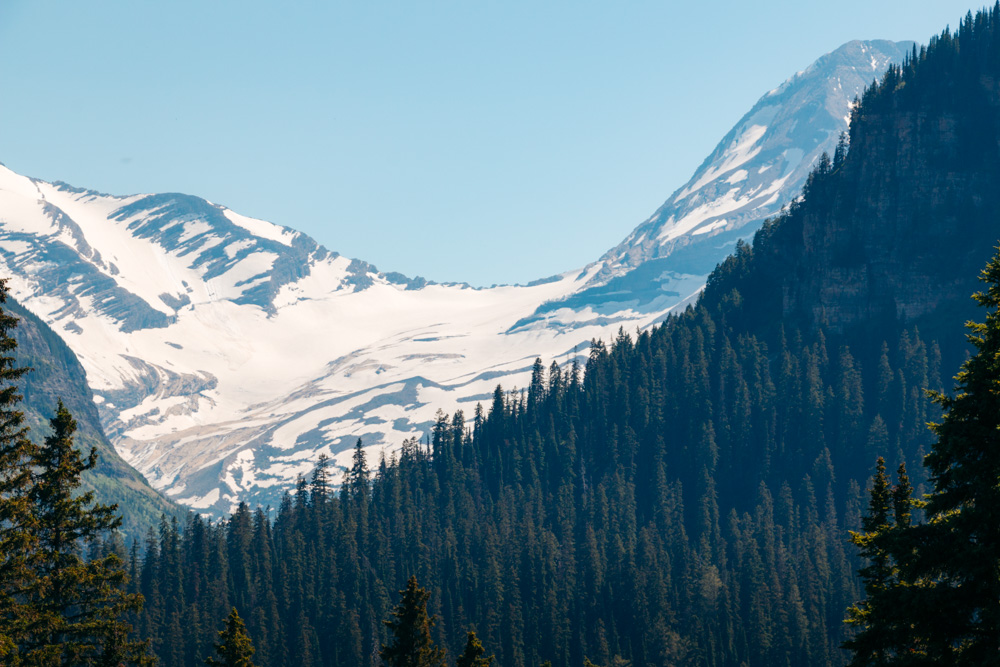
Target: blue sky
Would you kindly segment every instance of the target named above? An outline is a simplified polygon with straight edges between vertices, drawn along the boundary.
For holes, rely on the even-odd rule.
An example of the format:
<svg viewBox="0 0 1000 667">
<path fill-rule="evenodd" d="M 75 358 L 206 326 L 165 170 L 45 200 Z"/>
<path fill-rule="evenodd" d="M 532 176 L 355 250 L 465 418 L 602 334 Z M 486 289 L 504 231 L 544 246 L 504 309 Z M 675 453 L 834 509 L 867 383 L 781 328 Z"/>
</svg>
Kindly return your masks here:
<svg viewBox="0 0 1000 667">
<path fill-rule="evenodd" d="M 243 213 L 303 230 L 332 250 L 374 263 L 382 270 L 479 285 L 527 281 L 582 266 L 615 245 L 683 183 L 728 130 L 763 93 L 849 39 L 914 39 L 922 43 L 976 6 L 945 0 L 694 2 L 297 2 L 0 0 L 0 161 L 19 173 L 117 194 L 178 191 L 202 196 Z"/>
</svg>

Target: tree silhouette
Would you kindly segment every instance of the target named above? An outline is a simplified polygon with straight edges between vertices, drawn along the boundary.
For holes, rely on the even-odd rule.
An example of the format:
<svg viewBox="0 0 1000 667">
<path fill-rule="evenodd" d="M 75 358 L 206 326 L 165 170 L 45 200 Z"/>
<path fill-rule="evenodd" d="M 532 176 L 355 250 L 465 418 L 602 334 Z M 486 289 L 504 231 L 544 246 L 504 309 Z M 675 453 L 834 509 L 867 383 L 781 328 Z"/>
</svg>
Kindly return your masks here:
<svg viewBox="0 0 1000 667">
<path fill-rule="evenodd" d="M 219 658 L 209 657 L 205 660 L 205 664 L 223 667 L 254 667 L 251 659 L 255 651 L 243 621 L 234 606 L 225 622 L 225 628 L 218 632 L 218 640 L 215 644 L 215 650 Z"/>
<path fill-rule="evenodd" d="M 442 667 L 445 663 L 445 651 L 435 645 L 431 637 L 430 630 L 435 622 L 435 617 L 427 615 L 427 603 L 431 594 L 419 587 L 415 576 L 410 576 L 406 589 L 400 591 L 401 600 L 391 614 L 393 618 L 382 622 L 390 629 L 390 642 L 382 646 L 380 655 L 389 667 Z"/>
<path fill-rule="evenodd" d="M 485 657 L 485 649 L 474 631 L 469 630 L 467 634 L 467 641 L 463 653 L 457 660 L 456 667 L 490 667 L 494 658 L 493 656 Z"/>
</svg>

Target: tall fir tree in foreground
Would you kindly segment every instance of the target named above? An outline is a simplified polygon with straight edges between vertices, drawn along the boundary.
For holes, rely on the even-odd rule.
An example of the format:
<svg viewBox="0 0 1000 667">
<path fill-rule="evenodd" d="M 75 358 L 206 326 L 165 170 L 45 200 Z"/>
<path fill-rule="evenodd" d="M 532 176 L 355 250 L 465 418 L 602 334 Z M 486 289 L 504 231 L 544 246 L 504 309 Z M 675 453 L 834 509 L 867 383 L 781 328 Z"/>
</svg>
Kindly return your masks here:
<svg viewBox="0 0 1000 667">
<path fill-rule="evenodd" d="M 945 413 L 941 422 L 931 426 L 938 439 L 925 461 L 934 487 L 923 506 L 927 521 L 912 528 L 912 542 L 917 554 L 913 561 L 911 577 L 918 581 L 930 580 L 934 584 L 919 587 L 925 607 L 921 624 L 926 633 L 928 657 L 939 664 L 974 665 L 1000 665 L 1000 311 L 1000 248 L 979 277 L 987 288 L 973 295 L 976 302 L 987 310 L 984 322 L 970 322 L 968 339 L 976 350 L 956 377 L 957 385 L 953 398 L 937 392 L 934 397 Z"/>
<path fill-rule="evenodd" d="M 17 318 L 0 308 L 0 663 L 8 664 L 17 661 L 17 649 L 33 616 L 21 593 L 34 581 L 34 572 L 30 558 L 35 545 L 34 518 L 28 493 L 32 480 L 29 462 L 34 451 L 34 445 L 28 438 L 23 414 L 18 408 L 22 398 L 18 384 L 29 368 L 18 367 L 14 354 L 17 344 L 12 334 L 18 322 Z M 6 304 L 8 293 L 4 278 L 0 283 L 0 304 Z"/>
<path fill-rule="evenodd" d="M 40 447 L 29 441 L 23 413 L 18 408 L 22 398 L 17 384 L 29 369 L 18 367 L 14 356 L 17 344 L 12 334 L 18 320 L 0 308 L 0 665 L 39 665 L 60 664 L 89 665 L 150 664 L 146 643 L 131 639 L 132 626 L 120 620 L 125 614 L 141 610 L 142 596 L 123 592 L 126 577 L 121 559 L 114 552 L 85 561 L 83 552 L 96 546 L 122 523 L 113 506 L 94 504 L 93 493 L 78 494 L 82 473 L 95 467 L 97 455 L 94 449 L 85 460 L 72 444 L 76 423 L 61 402 L 51 422 L 52 433 Z M 0 305 L 7 302 L 6 281 L 0 279 Z"/>
<path fill-rule="evenodd" d="M 245 625 L 234 606 L 225 622 L 225 628 L 218 633 L 218 641 L 215 645 L 215 650 L 219 658 L 210 657 L 205 660 L 205 664 L 221 667 L 255 667 L 251 660 L 255 650 L 251 640 L 247 633 Z"/>
<path fill-rule="evenodd" d="M 127 578 L 122 559 L 114 552 L 85 561 L 83 551 L 120 526 L 121 518 L 116 513 L 117 506 L 94 503 L 94 492 L 78 493 L 82 474 L 96 465 L 98 452 L 93 448 L 85 459 L 74 446 L 75 421 L 60 400 L 55 417 L 50 420 L 52 432 L 40 447 L 35 448 L 31 463 L 35 471 L 35 479 L 28 493 L 35 519 L 36 541 L 34 559 L 36 579 L 27 591 L 27 598 L 36 614 L 26 646 L 26 655 L 60 664 L 85 665 L 131 663 L 148 665 L 147 643 L 128 639 L 133 628 L 120 618 L 126 613 L 140 611 L 143 602 L 142 595 L 123 591 Z"/>
<path fill-rule="evenodd" d="M 967 324 L 975 351 L 958 372 L 955 396 L 930 392 L 943 410 L 942 422 L 930 425 L 937 439 L 925 460 L 934 490 L 921 502 L 910 501 L 911 486 L 902 466 L 897 486 L 890 492 L 881 459 L 872 490 L 869 516 L 865 520 L 865 533 L 852 537 L 870 564 L 861 570 L 868 598 L 850 609 L 848 622 L 862 629 L 844 645 L 854 651 L 852 666 L 887 665 L 948 665 L 976 667 L 1000 665 L 1000 248 L 979 277 L 988 286 L 972 297 L 987 310 L 985 321 Z M 924 510 L 925 521 L 911 526 L 910 509 L 914 505 Z"/>
<path fill-rule="evenodd" d="M 445 663 L 445 651 L 435 645 L 431 637 L 431 628 L 435 622 L 435 617 L 427 615 L 427 603 L 430 596 L 429 592 L 418 586 L 416 576 L 410 576 L 406 589 L 400 591 L 401 600 L 392 613 L 393 618 L 384 622 L 390 632 L 389 643 L 381 647 L 380 656 L 388 667 L 443 667 Z"/>
</svg>

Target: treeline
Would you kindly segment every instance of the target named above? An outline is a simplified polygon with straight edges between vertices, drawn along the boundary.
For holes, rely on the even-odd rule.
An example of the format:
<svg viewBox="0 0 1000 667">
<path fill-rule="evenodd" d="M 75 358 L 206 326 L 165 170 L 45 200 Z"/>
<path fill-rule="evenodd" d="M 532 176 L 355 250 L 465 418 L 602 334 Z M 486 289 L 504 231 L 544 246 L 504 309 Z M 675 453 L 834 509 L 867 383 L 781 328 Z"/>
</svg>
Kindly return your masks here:
<svg viewBox="0 0 1000 667">
<path fill-rule="evenodd" d="M 595 341 L 585 368 L 536 365 L 527 390 L 496 394 L 488 411 L 440 417 L 428 442 L 408 441 L 396 457 L 369 470 L 360 446 L 338 494 L 325 461 L 284 500 L 274 515 L 242 505 L 227 522 L 213 524 L 193 516 L 184 527 L 168 522 L 131 556 L 133 587 L 147 599 L 136 625 L 167 667 L 195 664 L 210 651 L 217 624 L 234 605 L 246 621 L 259 665 L 375 665 L 392 599 L 413 574 L 430 591 L 436 643 L 459 648 L 472 628 L 502 665 L 610 663 L 618 656 L 636 665 L 683 663 L 719 665 L 764 664 L 843 665 L 844 610 L 861 595 L 853 573 L 859 565 L 846 541 L 847 530 L 860 528 L 867 472 L 877 455 L 908 462 L 915 471 L 931 436 L 923 425 L 936 414 L 922 389 L 940 386 L 940 351 L 912 330 L 855 357 L 848 340 L 788 331 L 772 344 L 724 323 L 719 313 L 700 305 L 633 339 L 622 332 L 609 347 Z"/>
</svg>

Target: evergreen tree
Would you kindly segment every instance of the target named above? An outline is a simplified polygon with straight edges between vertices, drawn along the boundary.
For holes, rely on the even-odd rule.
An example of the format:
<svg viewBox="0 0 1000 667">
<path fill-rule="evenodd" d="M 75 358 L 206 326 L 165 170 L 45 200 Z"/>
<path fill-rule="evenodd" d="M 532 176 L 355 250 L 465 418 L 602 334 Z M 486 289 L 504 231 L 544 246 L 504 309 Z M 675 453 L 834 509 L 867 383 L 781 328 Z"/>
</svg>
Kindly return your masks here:
<svg viewBox="0 0 1000 667">
<path fill-rule="evenodd" d="M 912 577 L 933 582 L 919 589 L 920 617 L 915 619 L 926 636 L 928 656 L 940 664 L 971 665 L 1000 665 L 1000 482 L 1000 288 L 1000 249 L 979 276 L 987 288 L 973 295 L 976 302 L 987 310 L 985 321 L 968 323 L 971 333 L 967 336 L 975 351 L 958 372 L 955 396 L 932 394 L 945 413 L 941 422 L 931 426 L 938 440 L 925 460 L 934 487 L 923 506 L 927 522 L 911 528 L 911 545 L 917 550 Z"/>
<path fill-rule="evenodd" d="M 879 456 L 871 492 L 868 514 L 862 519 L 863 533 L 851 531 L 851 542 L 856 545 L 868 564 L 857 571 L 863 580 L 866 599 L 851 606 L 848 610 L 848 623 L 861 629 L 854 637 L 844 643 L 843 647 L 853 651 L 850 667 L 871 667 L 896 664 L 919 664 L 922 656 L 910 632 L 910 626 L 900 605 L 900 598 L 907 583 L 900 580 L 899 559 L 900 532 L 909 527 L 912 488 L 903 465 L 899 466 L 897 487 L 892 488 L 885 470 L 884 459 Z"/>
<path fill-rule="evenodd" d="M 34 451 L 34 445 L 28 438 L 23 413 L 17 409 L 22 398 L 17 384 L 29 369 L 17 366 L 14 354 L 17 344 L 12 333 L 18 322 L 17 318 L 0 309 L 0 663 L 16 662 L 17 645 L 23 640 L 27 626 L 33 619 L 32 609 L 25 604 L 21 593 L 34 581 L 35 573 L 29 558 L 34 551 L 35 537 L 33 509 L 27 494 L 32 481 L 28 463 Z M 0 279 L 0 304 L 6 303 L 8 292 L 5 279 Z"/>
<path fill-rule="evenodd" d="M 94 492 L 78 493 L 82 473 L 93 468 L 97 461 L 97 450 L 92 448 L 85 460 L 75 448 L 72 440 L 77 424 L 60 400 L 55 416 L 49 421 L 53 432 L 34 453 L 31 463 L 35 471 L 35 480 L 28 493 L 35 519 L 36 542 L 33 562 L 38 577 L 24 593 L 36 612 L 23 651 L 29 663 L 53 661 L 62 664 L 86 665 L 91 664 L 148 663 L 147 643 L 128 639 L 133 627 L 121 619 L 125 614 L 142 609 L 143 596 L 123 590 L 128 579 L 121 556 L 113 552 L 88 560 L 82 557 L 84 546 L 96 544 L 103 535 L 120 527 L 121 518 L 115 514 L 116 506 L 94 504 Z"/>
<path fill-rule="evenodd" d="M 329 469 L 330 463 L 329 457 L 324 453 L 319 456 L 317 463 L 312 476 L 310 498 L 310 502 L 316 506 L 322 506 L 326 503 L 330 496 L 330 473 Z"/>
<path fill-rule="evenodd" d="M 494 659 L 494 656 L 484 657 L 486 652 L 475 632 L 470 630 L 467 634 L 467 641 L 462 655 L 457 660 L 456 667 L 490 667 Z"/>
<path fill-rule="evenodd" d="M 225 628 L 218 632 L 218 640 L 214 645 L 219 658 L 209 657 L 205 660 L 205 664 L 223 667 L 255 667 L 251 660 L 255 650 L 242 620 L 234 606 L 225 622 Z"/>
<path fill-rule="evenodd" d="M 443 667 L 445 663 L 445 651 L 434 644 L 430 631 L 436 620 L 434 616 L 428 616 L 427 605 L 430 595 L 427 591 L 419 587 L 415 576 L 410 576 L 406 589 L 400 591 L 401 600 L 392 613 L 393 618 L 382 622 L 388 627 L 391 636 L 388 644 L 382 645 L 379 655 L 389 667 Z"/>
<path fill-rule="evenodd" d="M 870 564 L 861 571 L 868 599 L 849 610 L 849 622 L 863 629 L 844 645 L 854 651 L 852 665 L 1000 665 L 1000 512 L 1000 340 L 1000 248 L 979 277 L 988 287 L 972 297 L 987 310 L 985 322 L 967 324 L 975 354 L 962 365 L 954 397 L 929 391 L 945 413 L 941 422 L 930 426 L 938 438 L 925 460 L 934 488 L 919 505 L 927 520 L 911 526 L 912 489 L 904 466 L 900 466 L 898 486 L 889 492 L 881 458 L 872 497 L 871 512 L 865 522 L 863 535 L 851 534 Z"/>
<path fill-rule="evenodd" d="M 356 443 L 352 459 L 352 467 L 346 471 L 344 479 L 344 487 L 350 497 L 357 499 L 362 499 L 367 498 L 370 484 L 370 474 L 362 441 L 359 437 Z"/>
</svg>

